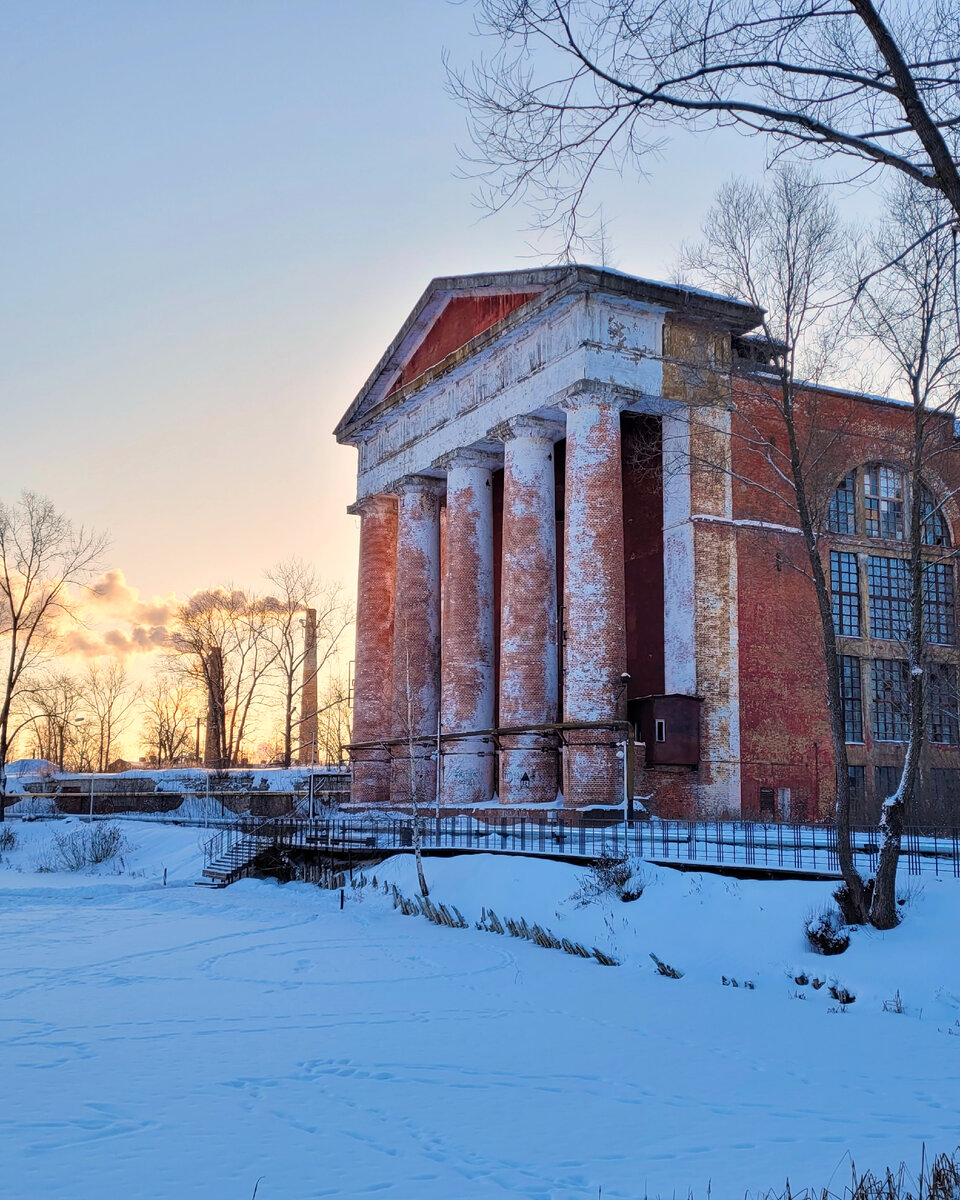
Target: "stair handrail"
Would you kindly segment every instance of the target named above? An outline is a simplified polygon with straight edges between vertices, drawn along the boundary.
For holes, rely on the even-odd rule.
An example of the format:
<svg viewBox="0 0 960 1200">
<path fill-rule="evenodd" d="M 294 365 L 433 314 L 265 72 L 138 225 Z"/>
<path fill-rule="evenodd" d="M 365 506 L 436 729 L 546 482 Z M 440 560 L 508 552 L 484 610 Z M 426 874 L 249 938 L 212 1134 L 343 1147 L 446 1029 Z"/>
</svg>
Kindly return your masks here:
<svg viewBox="0 0 960 1200">
<path fill-rule="evenodd" d="M 244 817 L 221 829 L 203 845 L 204 867 L 208 867 L 215 861 L 227 853 L 245 836 L 249 834 L 258 834 L 259 818 Z"/>
</svg>

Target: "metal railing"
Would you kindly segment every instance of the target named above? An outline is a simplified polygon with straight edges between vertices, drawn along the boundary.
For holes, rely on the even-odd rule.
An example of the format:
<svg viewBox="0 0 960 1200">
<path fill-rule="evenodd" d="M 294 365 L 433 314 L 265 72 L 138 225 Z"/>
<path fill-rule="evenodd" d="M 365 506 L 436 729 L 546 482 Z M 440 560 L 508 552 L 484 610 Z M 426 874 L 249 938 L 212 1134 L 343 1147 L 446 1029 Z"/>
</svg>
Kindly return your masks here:
<svg viewBox="0 0 960 1200">
<path fill-rule="evenodd" d="M 463 816 L 420 818 L 419 843 L 424 852 L 488 852 L 585 861 L 628 855 L 654 862 L 722 867 L 729 866 L 789 873 L 839 876 L 835 828 L 827 825 L 769 824 L 738 822 L 651 821 L 623 823 L 598 823 L 518 819 L 481 820 Z M 256 835 L 284 848 L 337 854 L 405 851 L 413 848 L 416 832 L 413 820 L 349 816 L 329 819 L 265 818 L 245 817 L 220 830 L 204 847 L 205 866 L 224 854 L 244 836 Z M 960 829 L 940 830 L 909 828 L 903 836 L 900 869 L 911 875 L 926 873 L 960 878 Z M 864 876 L 876 873 L 881 837 L 875 828 L 856 828 L 852 836 L 855 863 Z"/>
</svg>

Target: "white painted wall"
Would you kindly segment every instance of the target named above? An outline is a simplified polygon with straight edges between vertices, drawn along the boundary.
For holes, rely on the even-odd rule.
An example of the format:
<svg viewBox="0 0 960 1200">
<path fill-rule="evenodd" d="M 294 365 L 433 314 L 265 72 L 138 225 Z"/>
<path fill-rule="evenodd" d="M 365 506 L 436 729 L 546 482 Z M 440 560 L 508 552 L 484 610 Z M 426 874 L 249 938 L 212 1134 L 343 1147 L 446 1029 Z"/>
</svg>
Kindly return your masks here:
<svg viewBox="0 0 960 1200">
<path fill-rule="evenodd" d="M 358 496 L 381 492 L 404 475 L 424 473 L 443 454 L 484 441 L 490 429 L 508 418 L 551 407 L 552 398 L 583 379 L 592 379 L 635 391 L 643 397 L 636 409 L 662 410 L 660 353 L 663 310 L 635 302 L 593 294 L 565 298 L 435 381 L 417 390 L 405 404 L 388 410 L 376 424 L 376 431 L 360 445 Z"/>
</svg>

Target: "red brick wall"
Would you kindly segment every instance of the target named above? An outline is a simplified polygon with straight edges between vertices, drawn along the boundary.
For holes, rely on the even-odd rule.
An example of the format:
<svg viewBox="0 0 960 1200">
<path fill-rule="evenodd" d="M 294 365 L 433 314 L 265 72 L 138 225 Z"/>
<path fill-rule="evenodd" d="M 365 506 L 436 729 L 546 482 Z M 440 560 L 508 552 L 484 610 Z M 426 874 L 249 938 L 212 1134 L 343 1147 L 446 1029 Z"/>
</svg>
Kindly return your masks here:
<svg viewBox="0 0 960 1200">
<path fill-rule="evenodd" d="M 759 816 L 760 787 L 791 788 L 791 816 L 811 818 L 827 816 L 832 803 L 834 767 L 827 722 L 820 628 L 812 585 L 802 572 L 807 570 L 805 550 L 800 535 L 743 525 L 738 530 L 740 704 L 743 810 L 746 816 Z M 825 505 L 840 479 L 851 469 L 878 460 L 906 468 L 913 420 L 907 408 L 838 393 L 810 393 L 803 397 L 800 436 L 806 459 L 813 464 L 811 490 Z M 752 379 L 733 377 L 733 396 L 737 411 L 733 419 L 733 514 L 736 521 L 764 521 L 797 528 L 797 514 L 765 489 L 789 496 L 789 491 L 764 459 L 768 452 L 783 466 L 779 453 L 787 450 L 782 423 L 762 386 Z M 928 484 L 941 496 L 960 487 L 960 459 L 953 441 L 952 419 L 943 422 L 931 442 L 947 452 L 935 456 L 926 475 Z M 865 765 L 869 793 L 873 766 L 893 759 L 903 750 L 887 742 L 874 748 L 868 726 L 863 746 L 850 747 L 850 762 Z M 960 766 L 960 752 L 936 749 L 936 765 Z M 956 501 L 948 501 L 944 512 L 956 538 L 960 530 Z M 773 442 L 768 451 L 755 449 L 759 436 Z M 850 652 L 868 653 L 851 642 Z M 824 539 L 823 554 L 829 555 L 829 539 Z M 870 685 L 865 671 L 864 690 Z"/>
<path fill-rule="evenodd" d="M 829 726 L 825 713 L 825 678 L 819 622 L 810 581 L 786 563 L 803 555 L 800 537 L 741 527 L 738 534 L 739 632 L 742 809 L 745 816 L 759 816 L 759 787 L 791 787 L 791 815 L 813 816 L 815 779 L 819 769 L 824 799 L 829 795 L 833 774 Z M 792 795 L 798 788 L 805 790 L 802 798 Z"/>
</svg>

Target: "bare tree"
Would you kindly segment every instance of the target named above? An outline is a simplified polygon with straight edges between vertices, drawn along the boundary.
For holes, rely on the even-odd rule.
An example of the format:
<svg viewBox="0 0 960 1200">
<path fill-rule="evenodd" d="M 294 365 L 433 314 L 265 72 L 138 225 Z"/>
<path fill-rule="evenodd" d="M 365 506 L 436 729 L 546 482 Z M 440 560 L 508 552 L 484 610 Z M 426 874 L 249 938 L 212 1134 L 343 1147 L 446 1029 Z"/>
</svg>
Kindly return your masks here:
<svg viewBox="0 0 960 1200">
<path fill-rule="evenodd" d="M 701 132 L 724 125 L 768 138 L 776 156 L 789 149 L 846 164 L 849 176 L 890 169 L 945 197 L 955 219 L 960 213 L 960 175 L 956 166 L 960 109 L 960 10 L 940 0 L 921 5 L 879 5 L 870 0 L 852 0 L 840 5 L 813 0 L 515 0 L 478 0 L 480 29 L 495 38 L 495 48 L 467 74 L 452 73 L 452 88 L 470 107 L 478 173 L 488 181 L 487 201 L 495 207 L 527 193 L 546 223 L 561 225 L 568 249 L 579 239 L 578 219 L 592 178 L 601 166 L 643 171 L 649 155 L 663 145 L 665 129 L 679 125 Z"/>
<path fill-rule="evenodd" d="M 273 606 L 259 598 L 237 589 L 199 592 L 180 608 L 171 641 L 175 656 L 173 661 L 203 688 L 213 720 L 208 722 L 208 738 L 214 736 L 216 764 L 219 770 L 235 765 L 240 759 L 245 738 L 251 733 L 255 711 L 262 701 L 265 682 L 276 658 L 276 650 L 269 637 Z"/>
<path fill-rule="evenodd" d="M 95 734 L 96 742 L 94 756 L 95 769 L 102 772 L 108 769 L 117 739 L 128 727 L 141 692 L 128 678 L 126 667 L 120 662 L 112 661 L 105 665 L 94 662 L 89 665 L 80 685 L 83 706 L 86 712 L 86 728 Z"/>
<path fill-rule="evenodd" d="M 91 770 L 96 748 L 95 732 L 87 723 L 83 692 L 79 678 L 68 671 L 47 671 L 36 679 L 29 691 L 21 694 L 23 727 L 29 730 L 36 757 L 54 763 L 62 770 Z"/>
<path fill-rule="evenodd" d="M 766 188 L 735 180 L 721 189 L 704 222 L 705 241 L 683 252 L 682 270 L 706 285 L 743 297 L 762 310 L 763 368 L 754 372 L 736 415 L 736 427 L 751 466 L 740 478 L 748 486 L 761 489 L 799 527 L 803 550 L 801 560 L 788 564 L 809 579 L 819 619 L 818 655 L 824 664 L 827 708 L 835 767 L 837 845 L 839 863 L 849 898 L 848 916 L 859 923 L 868 916 L 865 885 L 854 863 L 850 834 L 850 787 L 841 671 L 833 609 L 822 546 L 833 482 L 829 472 L 830 450 L 840 433 L 817 421 L 816 384 L 831 361 L 839 339 L 834 316 L 845 235 L 821 183 L 794 168 L 777 171 Z"/>
<path fill-rule="evenodd" d="M 344 761 L 351 738 L 351 711 L 349 690 L 346 679 L 336 676 L 328 681 L 319 698 L 318 709 L 318 721 L 317 756 L 319 761 L 329 764 L 339 764 Z"/>
<path fill-rule="evenodd" d="M 49 500 L 26 491 L 14 505 L 0 504 L 0 821 L 4 818 L 6 789 L 5 769 L 10 747 L 18 728 L 11 719 L 21 694 L 40 667 L 56 653 L 62 624 L 70 618 L 70 588 L 83 585 L 90 577 L 105 546 L 105 538 L 82 527 L 75 527 Z"/>
<path fill-rule="evenodd" d="M 905 813 L 918 786 L 922 753 L 927 739 L 927 684 L 932 671 L 940 670 L 930 646 L 941 640 L 941 631 L 926 620 L 928 594 L 935 589 L 939 565 L 952 561 L 953 552 L 945 547 L 944 493 L 937 497 L 924 480 L 943 454 L 957 455 L 952 433 L 960 386 L 960 327 L 957 308 L 957 252 L 946 200 L 905 179 L 889 192 L 887 215 L 853 266 L 854 292 L 857 301 L 856 322 L 869 347 L 881 349 L 891 387 L 905 396 L 910 406 L 900 444 L 892 449 L 907 469 L 909 513 L 901 534 L 905 536 L 905 627 L 902 631 L 906 670 L 901 719 L 907 734 L 904 762 L 897 785 L 881 809 L 882 846 L 870 911 L 871 924 L 889 929 L 898 923 L 895 885 Z"/>
<path fill-rule="evenodd" d="M 198 713 L 198 697 L 196 685 L 191 681 L 171 672 L 162 671 L 157 674 L 150 686 L 142 693 L 141 706 L 143 717 L 142 731 L 151 752 L 156 752 L 158 767 L 174 764 L 193 750 L 195 723 Z"/>
<path fill-rule="evenodd" d="M 344 634 L 352 623 L 353 613 L 338 584 L 322 584 L 312 569 L 299 558 L 294 557 L 279 563 L 266 574 L 274 589 L 274 594 L 265 601 L 270 610 L 271 616 L 266 635 L 275 652 L 272 673 L 281 697 L 283 732 L 282 764 L 289 767 L 295 749 L 303 749 L 304 693 L 316 696 L 318 679 L 322 677 L 339 649 Z M 312 647 L 316 652 L 316 664 L 305 671 Z M 311 748 L 315 758 L 319 753 L 319 743 Z M 308 620 L 314 622 L 312 631 L 305 628 Z M 299 707 L 300 721 L 295 718 Z"/>
</svg>

